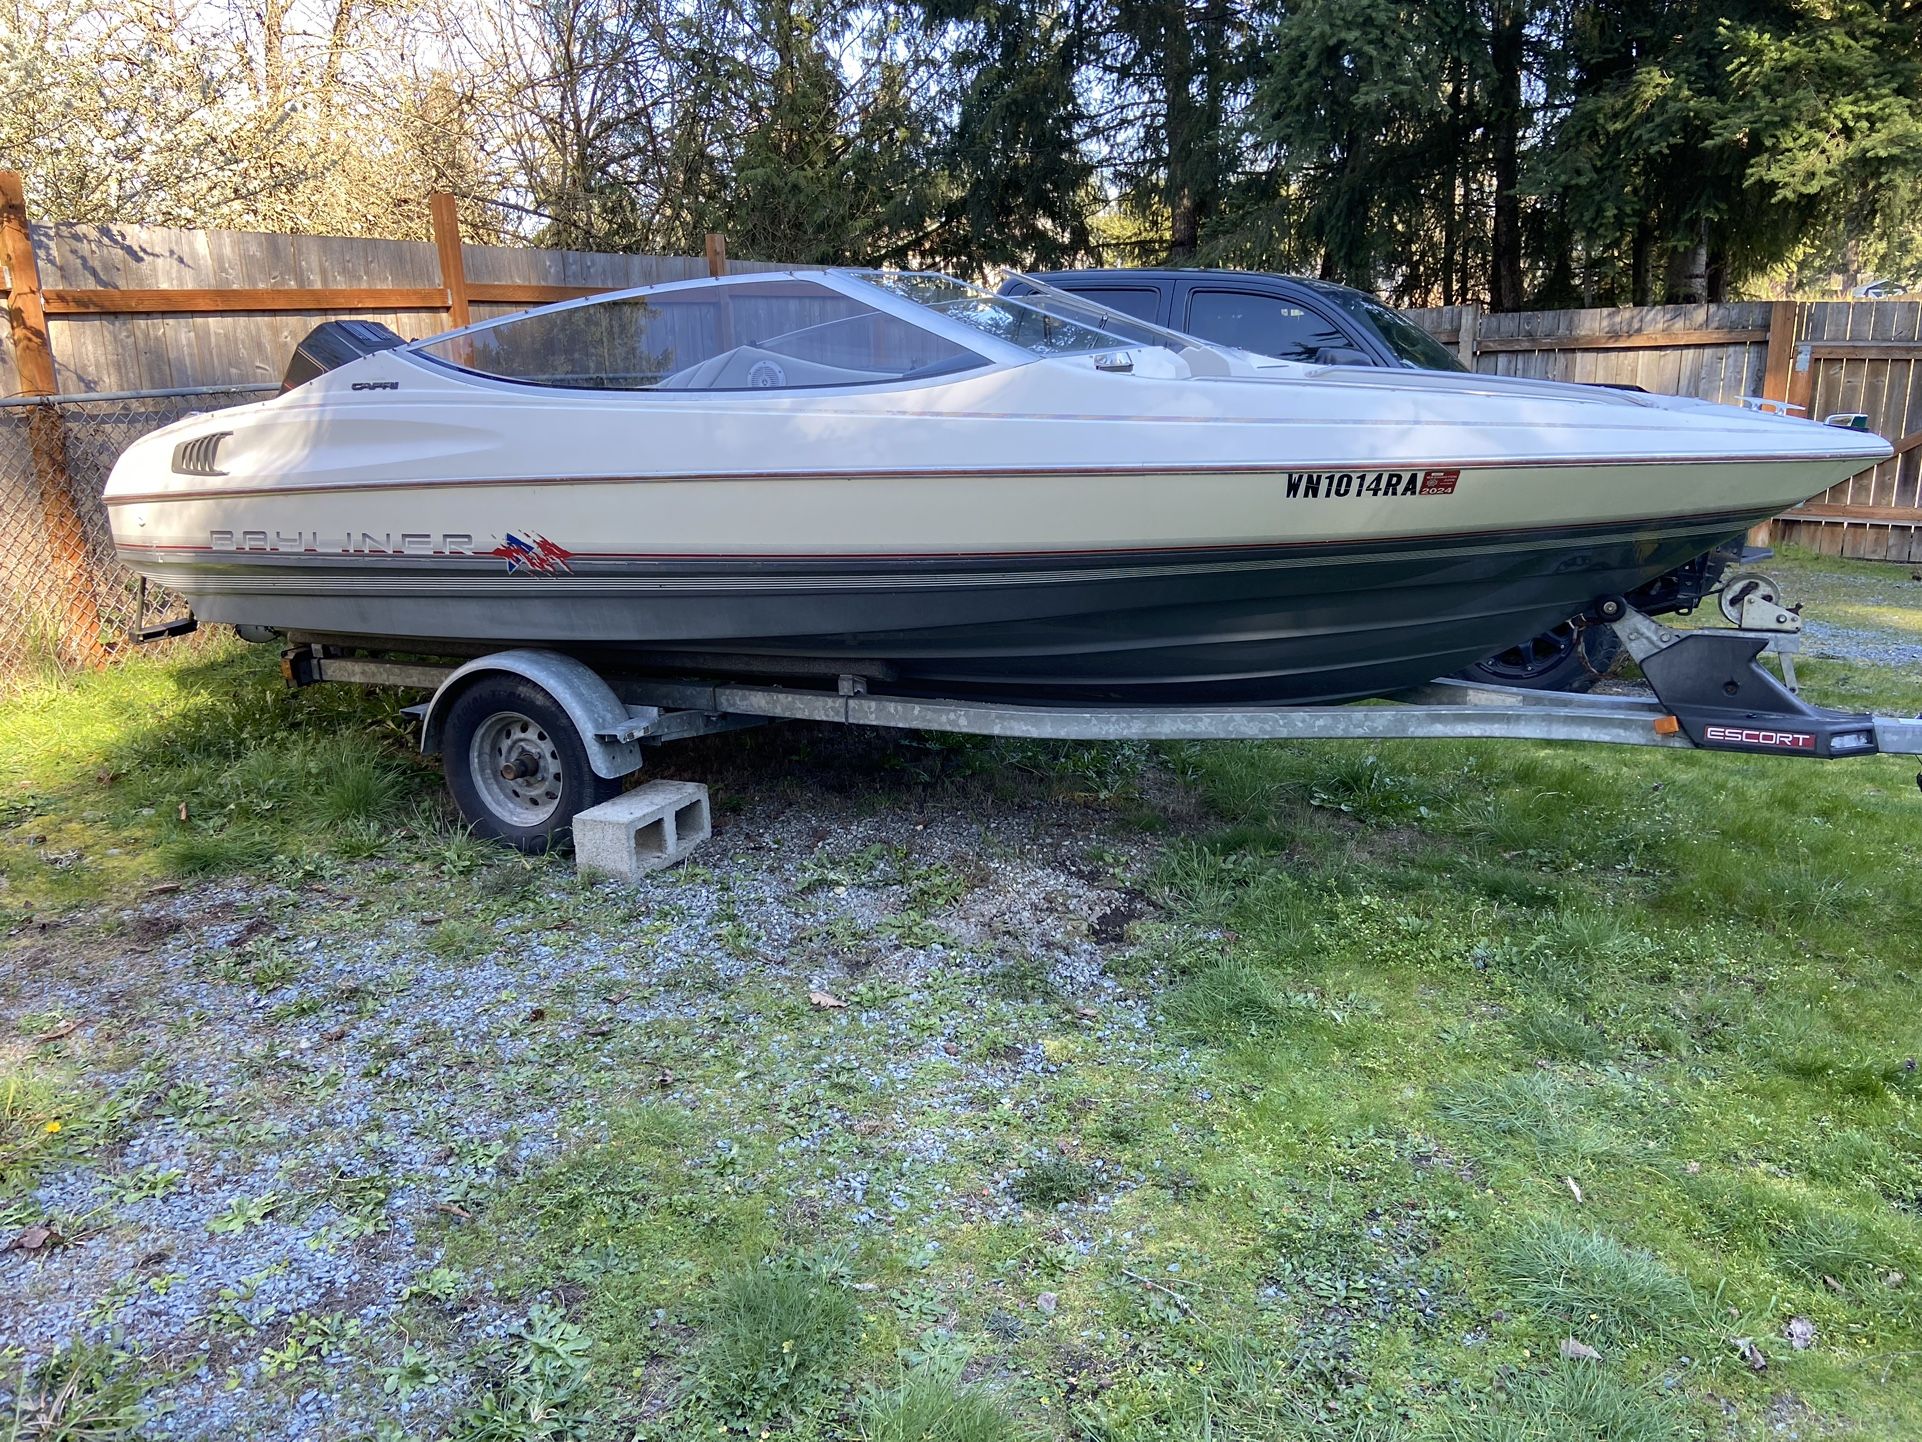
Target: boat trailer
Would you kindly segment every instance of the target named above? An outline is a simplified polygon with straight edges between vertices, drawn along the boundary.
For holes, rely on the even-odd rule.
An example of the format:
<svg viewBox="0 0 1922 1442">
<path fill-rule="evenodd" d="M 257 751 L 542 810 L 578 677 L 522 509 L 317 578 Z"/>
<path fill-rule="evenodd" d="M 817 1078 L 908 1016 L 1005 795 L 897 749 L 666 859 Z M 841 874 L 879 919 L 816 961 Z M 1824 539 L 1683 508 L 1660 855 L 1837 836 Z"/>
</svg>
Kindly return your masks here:
<svg viewBox="0 0 1922 1442">
<path fill-rule="evenodd" d="M 706 836 L 705 788 L 664 782 L 620 796 L 620 779 L 643 768 L 646 746 L 786 719 L 1017 738 L 1076 740 L 1512 739 L 1630 745 L 1820 759 L 1922 753 L 1922 719 L 1844 712 L 1810 704 L 1797 693 L 1793 665 L 1802 619 L 1765 575 L 1732 576 L 1719 595 L 1727 627 L 1682 631 L 1663 625 L 1617 598 L 1596 602 L 1586 623 L 1611 625 L 1649 682 L 1645 693 L 1597 695 L 1544 692 L 1444 679 L 1376 701 L 1326 705 L 1150 707 L 1028 704 L 889 694 L 872 689 L 880 677 L 823 672 L 818 682 L 682 679 L 596 670 L 575 657 L 534 648 L 493 652 L 456 665 L 425 663 L 300 637 L 282 653 L 283 674 L 294 687 L 328 681 L 432 690 L 431 700 L 404 709 L 422 720 L 422 752 L 443 755 L 450 788 L 476 829 L 535 851 L 573 820 L 577 855 L 586 863 L 588 818 L 619 827 L 613 850 L 629 856 L 623 874 L 633 874 L 633 839 L 645 832 L 658 841 L 646 870 L 675 860 L 675 819 Z M 563 804 L 568 757 L 586 774 L 570 791 L 587 802 L 577 811 Z M 1777 655 L 1781 678 L 1763 666 L 1764 652 Z"/>
<path fill-rule="evenodd" d="M 490 674 L 512 674 L 547 689 L 608 763 L 628 759 L 625 749 L 787 719 L 1018 738 L 1067 740 L 1518 739 L 1619 744 L 1831 759 L 1879 754 L 1922 754 L 1922 720 L 1836 711 L 1811 704 L 1796 693 L 1792 661 L 1801 621 L 1767 589 L 1760 598 L 1774 625 L 1760 626 L 1753 594 L 1741 613 L 1748 626 L 1679 632 L 1618 602 L 1599 604 L 1606 617 L 1649 681 L 1648 693 L 1595 695 L 1535 691 L 1444 678 L 1376 701 L 1321 705 L 1149 707 L 1030 704 L 875 693 L 868 675 L 824 675 L 820 687 L 741 681 L 679 680 L 599 671 L 558 652 L 524 648 L 491 653 L 457 666 L 402 660 L 317 642 L 292 645 L 282 653 L 283 674 L 294 687 L 327 681 L 433 690 L 434 699 L 405 710 L 424 719 L 423 751 L 435 753 L 449 693 Z M 1779 679 L 1760 663 L 1764 652 L 1777 653 L 1786 676 Z"/>
</svg>

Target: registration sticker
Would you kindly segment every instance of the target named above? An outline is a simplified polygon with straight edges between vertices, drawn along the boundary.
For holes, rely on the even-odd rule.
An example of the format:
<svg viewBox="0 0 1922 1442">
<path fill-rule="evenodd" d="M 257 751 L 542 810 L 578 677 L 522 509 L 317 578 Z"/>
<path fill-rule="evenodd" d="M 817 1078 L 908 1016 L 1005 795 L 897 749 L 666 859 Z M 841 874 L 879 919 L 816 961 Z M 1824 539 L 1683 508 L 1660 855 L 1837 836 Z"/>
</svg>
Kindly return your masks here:
<svg viewBox="0 0 1922 1442">
<path fill-rule="evenodd" d="M 1286 474 L 1285 494 L 1288 499 L 1405 498 L 1454 495 L 1460 476 L 1460 469 L 1407 470 L 1291 471 Z"/>
</svg>

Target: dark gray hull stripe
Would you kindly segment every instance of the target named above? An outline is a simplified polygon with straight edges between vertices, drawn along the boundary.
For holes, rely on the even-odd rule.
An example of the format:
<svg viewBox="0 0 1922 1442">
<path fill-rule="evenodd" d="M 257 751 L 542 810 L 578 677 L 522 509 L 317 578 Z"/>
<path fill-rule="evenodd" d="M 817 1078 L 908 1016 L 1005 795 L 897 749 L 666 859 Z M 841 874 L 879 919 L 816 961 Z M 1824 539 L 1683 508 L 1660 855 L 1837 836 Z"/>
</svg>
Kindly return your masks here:
<svg viewBox="0 0 1922 1442">
<path fill-rule="evenodd" d="M 501 562 L 489 559 L 291 552 L 193 551 L 191 561 L 180 551 L 121 547 L 122 559 L 165 580 L 210 593 L 247 594 L 294 589 L 319 594 L 359 594 L 373 589 L 396 594 L 514 596 L 560 592 L 583 595 L 698 591 L 793 592 L 887 589 L 924 590 L 1128 581 L 1463 558 L 1565 549 L 1691 534 L 1725 524 L 1732 532 L 1745 526 L 1753 513 L 1740 512 L 1645 522 L 1611 523 L 1526 534 L 1502 533 L 1477 543 L 1415 538 L 1298 544 L 1262 557 L 1219 553 L 1211 560 L 1170 561 L 1147 555 L 1131 564 L 1100 566 L 1062 564 L 1058 558 L 1035 557 L 1019 569 L 960 571 L 952 558 L 929 557 L 914 570 L 880 570 L 900 560 L 851 556 L 787 561 L 756 558 L 702 560 L 698 574 L 676 569 L 687 561 L 613 561 L 586 555 L 573 557 L 571 573 L 500 573 Z"/>
</svg>

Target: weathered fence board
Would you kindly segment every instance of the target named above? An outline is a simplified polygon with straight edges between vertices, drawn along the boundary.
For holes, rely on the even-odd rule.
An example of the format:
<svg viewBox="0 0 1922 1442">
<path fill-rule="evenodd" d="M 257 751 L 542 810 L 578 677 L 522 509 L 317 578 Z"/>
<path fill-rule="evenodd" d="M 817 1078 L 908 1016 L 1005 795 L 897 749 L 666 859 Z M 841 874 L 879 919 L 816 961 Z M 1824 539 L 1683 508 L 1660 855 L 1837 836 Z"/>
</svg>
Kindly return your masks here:
<svg viewBox="0 0 1922 1442">
<path fill-rule="evenodd" d="M 1838 485 L 1810 505 L 1782 517 L 1782 535 L 1828 554 L 1904 562 L 1922 561 L 1922 301 L 1897 299 L 1811 304 L 1796 355 L 1812 416 L 1846 411 L 1867 414 L 1871 428 L 1897 443 L 1898 455 Z"/>
<path fill-rule="evenodd" d="M 1408 316 L 1446 344 L 1466 348 L 1482 373 L 1600 384 L 1635 385 L 1651 391 L 1693 395 L 1730 404 L 1763 392 L 1763 371 L 1775 311 L 1772 302 L 1741 302 L 1712 305 L 1591 309 L 1477 315 L 1470 335 L 1463 336 L 1463 306 L 1407 311 Z"/>
<path fill-rule="evenodd" d="M 386 324 L 410 338 L 440 332 L 460 324 L 453 302 L 458 290 L 473 320 L 491 318 L 555 298 L 709 275 L 707 258 L 618 255 L 453 243 L 456 232 L 443 231 L 440 242 L 200 231 L 158 226 L 110 226 L 51 223 L 32 227 L 58 390 L 67 394 L 277 381 L 299 338 L 321 319 L 349 315 Z M 19 391 L 9 344 L 0 378 L 8 394 Z M 768 262 L 733 261 L 728 268 L 742 272 L 778 268 Z"/>
</svg>

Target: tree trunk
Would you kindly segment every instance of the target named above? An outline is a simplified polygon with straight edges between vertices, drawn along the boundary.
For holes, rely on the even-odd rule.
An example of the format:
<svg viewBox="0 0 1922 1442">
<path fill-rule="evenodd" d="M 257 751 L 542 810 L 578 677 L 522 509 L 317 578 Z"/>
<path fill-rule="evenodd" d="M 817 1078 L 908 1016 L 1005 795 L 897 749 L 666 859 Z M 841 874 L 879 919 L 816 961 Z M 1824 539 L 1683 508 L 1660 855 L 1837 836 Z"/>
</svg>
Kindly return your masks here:
<svg viewBox="0 0 1922 1442">
<path fill-rule="evenodd" d="M 1493 177 L 1495 189 L 1490 264 L 1490 302 L 1495 311 L 1516 311 L 1523 305 L 1520 175 L 1520 144 L 1523 121 L 1524 12 L 1513 0 L 1504 0 L 1497 8 L 1491 42 L 1491 59 L 1495 77 L 1489 127 L 1493 142 Z"/>
<path fill-rule="evenodd" d="M 1861 282 L 1860 244 L 1858 233 L 1852 226 L 1844 241 L 1841 254 L 1842 272 L 1841 296 L 1847 299 Z"/>
<path fill-rule="evenodd" d="M 1649 218 L 1645 215 L 1637 224 L 1631 240 L 1630 267 L 1630 304 L 1639 306 L 1651 304 L 1650 295 L 1652 276 L 1653 229 Z"/>
<path fill-rule="evenodd" d="M 1445 191 L 1442 204 L 1443 244 L 1441 267 L 1443 306 L 1451 306 L 1457 303 L 1456 270 L 1460 245 L 1461 216 L 1465 205 L 1465 196 L 1462 190 L 1462 176 L 1465 141 L 1463 82 L 1460 64 L 1451 60 L 1449 67 L 1447 144 L 1449 157 L 1445 175 Z"/>
<path fill-rule="evenodd" d="M 262 99 L 267 108 L 277 111 L 287 99 L 287 75 L 285 45 L 285 32 L 292 7 L 292 0 L 266 0 L 262 16 Z"/>
<path fill-rule="evenodd" d="M 1184 5 L 1178 0 L 1167 0 L 1162 9 L 1162 47 L 1167 159 L 1167 197 L 1171 215 L 1170 260 L 1177 265 L 1192 260 L 1198 246 L 1200 213 L 1201 151 L 1208 142 L 1205 118 L 1194 94 L 1195 69 L 1192 39 L 1188 30 Z"/>
<path fill-rule="evenodd" d="M 1671 254 L 1668 268 L 1666 304 L 1700 304 L 1707 298 L 1708 248 L 1704 237 L 1699 229 L 1697 239 Z"/>
</svg>

